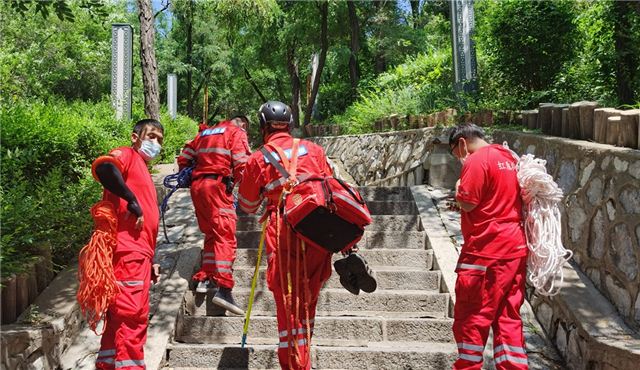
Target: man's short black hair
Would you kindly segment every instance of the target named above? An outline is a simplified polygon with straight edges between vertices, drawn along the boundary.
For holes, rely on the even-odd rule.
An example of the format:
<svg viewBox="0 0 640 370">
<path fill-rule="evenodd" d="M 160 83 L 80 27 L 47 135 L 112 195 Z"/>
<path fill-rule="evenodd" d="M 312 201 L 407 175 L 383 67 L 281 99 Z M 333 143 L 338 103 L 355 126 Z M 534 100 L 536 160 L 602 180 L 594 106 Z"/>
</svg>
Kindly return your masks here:
<svg viewBox="0 0 640 370">
<path fill-rule="evenodd" d="M 457 142 L 461 138 L 469 139 L 474 138 L 484 139 L 484 133 L 483 129 L 476 125 L 472 123 L 462 123 L 452 128 L 449 135 L 449 145 Z"/>
<path fill-rule="evenodd" d="M 164 129 L 162 124 L 157 120 L 148 118 L 149 119 L 143 119 L 139 121 L 134 125 L 133 132 L 139 135 L 140 135 L 144 127 L 148 125 L 155 127 L 164 133 Z"/>
<path fill-rule="evenodd" d="M 247 116 L 239 114 L 232 116 L 230 120 L 235 120 L 233 119 L 239 118 L 244 121 L 247 125 L 247 127 L 250 123 L 250 122 Z"/>
</svg>

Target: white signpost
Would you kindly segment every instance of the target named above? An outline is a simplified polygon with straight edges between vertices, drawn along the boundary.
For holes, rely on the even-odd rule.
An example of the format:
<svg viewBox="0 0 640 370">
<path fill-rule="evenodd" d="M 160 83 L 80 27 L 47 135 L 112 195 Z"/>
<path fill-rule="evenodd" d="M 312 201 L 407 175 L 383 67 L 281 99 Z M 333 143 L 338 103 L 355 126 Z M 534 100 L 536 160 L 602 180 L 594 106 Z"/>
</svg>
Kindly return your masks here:
<svg viewBox="0 0 640 370">
<path fill-rule="evenodd" d="M 455 87 L 457 92 L 474 93 L 478 90 L 477 81 L 477 70 L 475 44 L 473 40 L 474 31 L 475 27 L 474 16 L 473 0 L 454 0 L 450 2 L 451 11 L 452 27 L 453 54 L 455 78 Z"/>
<path fill-rule="evenodd" d="M 167 75 L 167 102 L 168 112 L 171 118 L 175 120 L 177 113 L 177 75 L 172 73 Z"/>
<path fill-rule="evenodd" d="M 131 120 L 131 115 L 132 99 L 131 95 L 132 85 L 132 68 L 133 62 L 132 58 L 133 42 L 133 29 L 131 25 L 127 24 L 112 24 L 112 67 L 111 90 L 111 96 L 112 104 L 115 110 L 116 119 L 120 119 Z"/>
</svg>

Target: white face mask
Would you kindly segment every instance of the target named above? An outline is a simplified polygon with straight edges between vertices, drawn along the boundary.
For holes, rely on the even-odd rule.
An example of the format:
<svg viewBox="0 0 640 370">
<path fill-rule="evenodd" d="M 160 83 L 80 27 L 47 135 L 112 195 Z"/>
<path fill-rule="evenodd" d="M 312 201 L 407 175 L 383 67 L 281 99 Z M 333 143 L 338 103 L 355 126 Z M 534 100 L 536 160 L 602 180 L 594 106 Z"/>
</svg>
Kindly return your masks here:
<svg viewBox="0 0 640 370">
<path fill-rule="evenodd" d="M 143 140 L 140 147 L 138 151 L 146 162 L 153 160 L 160 152 L 161 150 L 161 145 L 154 141 L 148 140 Z"/>
</svg>

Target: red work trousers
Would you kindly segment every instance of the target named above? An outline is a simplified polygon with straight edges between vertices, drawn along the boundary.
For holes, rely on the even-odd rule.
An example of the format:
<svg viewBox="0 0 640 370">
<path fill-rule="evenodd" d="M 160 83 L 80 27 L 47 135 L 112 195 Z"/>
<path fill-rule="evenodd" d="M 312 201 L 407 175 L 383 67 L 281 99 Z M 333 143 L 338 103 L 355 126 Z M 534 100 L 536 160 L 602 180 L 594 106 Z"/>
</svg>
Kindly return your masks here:
<svg viewBox="0 0 640 370">
<path fill-rule="evenodd" d="M 482 258 L 466 255 L 461 255 L 456 271 L 458 275 L 455 288 L 456 298 L 454 313 L 453 333 L 457 343 L 459 355 L 453 366 L 454 369 L 482 369 L 483 352 L 491 327 L 494 334 L 494 357 L 496 369 L 528 369 L 520 309 L 524 301 L 524 294 L 526 274 L 526 257 L 507 260 L 501 260 Z"/>
<path fill-rule="evenodd" d="M 276 244 L 276 215 L 272 212 L 267 229 L 266 239 L 268 262 L 267 284 L 274 296 L 275 301 L 279 336 L 278 351 L 279 362 L 282 369 L 292 370 L 311 369 L 311 364 L 309 346 L 313 331 L 316 308 L 321 288 L 331 275 L 331 253 L 319 247 L 304 245 L 289 228 L 280 223 L 280 241 Z"/>
<path fill-rule="evenodd" d="M 145 369 L 143 348 L 146 341 L 149 309 L 149 296 L 151 265 L 150 258 L 140 253 L 128 251 L 130 252 L 116 252 L 113 258 L 114 271 L 120 290 L 114 303 L 109 307 L 106 317 L 106 327 L 101 339 L 101 344 L 96 361 L 96 368 L 101 370 L 124 369 L 122 370 Z"/>
<path fill-rule="evenodd" d="M 237 243 L 236 238 L 236 229 L 237 217 L 233 202 L 233 194 L 226 194 L 226 186 L 220 175 L 216 178 L 202 177 L 194 181 L 191 186 L 191 193 L 199 228 L 205 235 L 202 259 L 200 271 L 194 275 L 193 280 L 202 281 L 210 278 L 220 287 L 233 288 L 234 284 L 233 275 L 233 264 L 236 258 Z"/>
</svg>

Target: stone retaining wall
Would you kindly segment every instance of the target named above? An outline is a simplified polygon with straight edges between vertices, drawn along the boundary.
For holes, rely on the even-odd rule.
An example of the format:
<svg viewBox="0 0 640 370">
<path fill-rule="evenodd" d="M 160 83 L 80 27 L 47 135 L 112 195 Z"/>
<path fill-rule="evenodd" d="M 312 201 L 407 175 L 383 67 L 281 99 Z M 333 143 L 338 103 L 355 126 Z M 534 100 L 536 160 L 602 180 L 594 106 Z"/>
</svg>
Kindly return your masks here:
<svg viewBox="0 0 640 370">
<path fill-rule="evenodd" d="M 438 128 L 423 128 L 421 129 L 362 135 L 349 135 L 333 137 L 317 137 L 309 139 L 324 147 L 328 156 L 339 159 L 344 165 L 346 169 L 360 186 L 409 186 L 428 183 L 445 187 L 453 187 L 460 169 L 456 160 L 448 154 L 448 138 L 446 129 Z"/>
<path fill-rule="evenodd" d="M 596 286 L 615 306 L 628 323 L 636 328 L 640 326 L 640 151 L 583 141 L 563 139 L 547 136 L 508 132 L 498 132 L 494 134 L 494 142 L 507 141 L 518 154 L 531 153 L 547 161 L 547 170 L 554 178 L 565 194 L 562 210 L 563 245 L 574 252 L 574 260 Z"/>
<path fill-rule="evenodd" d="M 640 324 L 640 151 L 583 141 L 517 132 L 495 131 L 494 142 L 507 141 L 518 154 L 531 153 L 547 161 L 547 168 L 565 194 L 562 210 L 563 244 L 574 252 L 574 259 L 602 293 L 611 300 L 626 321 L 637 328 Z M 447 153 L 447 129 L 425 128 L 412 130 L 353 136 L 311 138 L 326 148 L 327 154 L 340 159 L 359 185 L 412 185 L 425 183 L 452 188 L 459 172 L 457 161 Z"/>
</svg>

